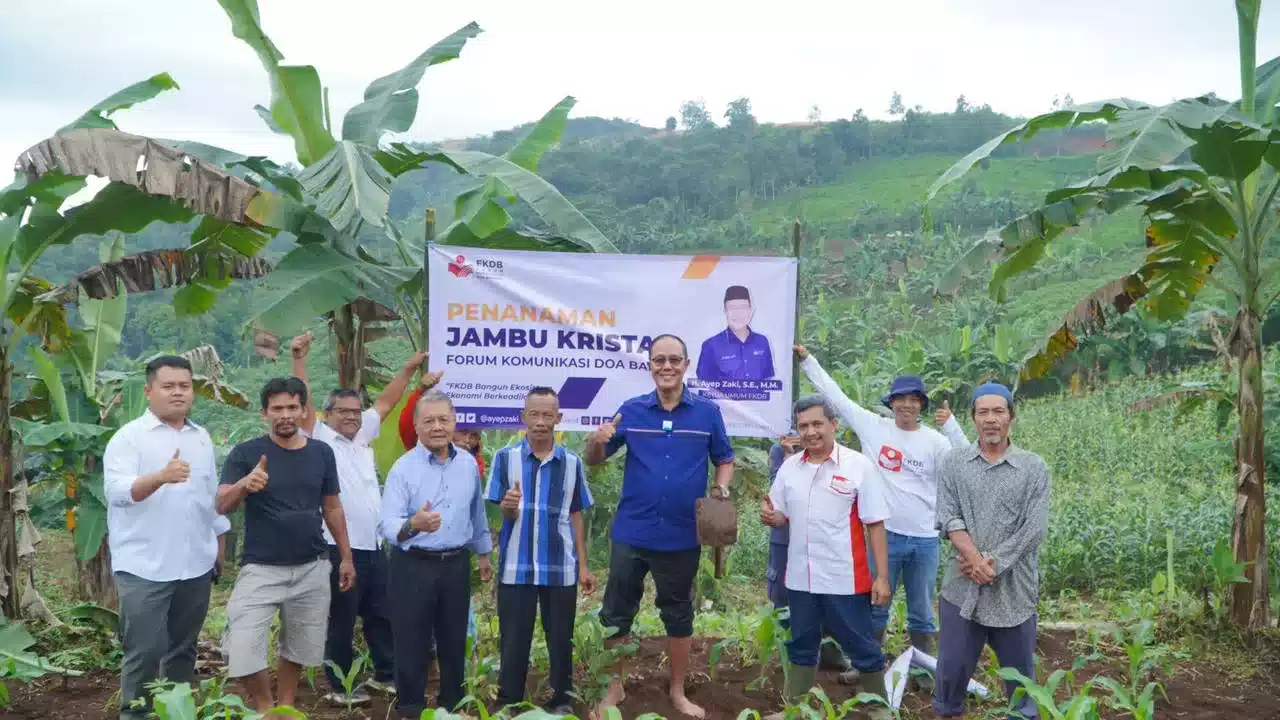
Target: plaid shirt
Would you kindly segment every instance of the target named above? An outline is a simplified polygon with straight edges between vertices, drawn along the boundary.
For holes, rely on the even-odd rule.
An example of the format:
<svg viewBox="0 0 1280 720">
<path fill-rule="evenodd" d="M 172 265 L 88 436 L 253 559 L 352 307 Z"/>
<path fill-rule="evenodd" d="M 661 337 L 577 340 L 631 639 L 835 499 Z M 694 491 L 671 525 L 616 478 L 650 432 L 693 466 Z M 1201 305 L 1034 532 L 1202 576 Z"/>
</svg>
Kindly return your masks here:
<svg viewBox="0 0 1280 720">
<path fill-rule="evenodd" d="M 551 457 L 545 463 L 536 458 L 526 439 L 497 451 L 493 457 L 486 500 L 497 504 L 515 483 L 519 482 L 523 498 L 515 520 L 504 517 L 499 542 L 498 581 L 503 584 L 550 586 L 571 586 L 577 583 L 577 558 L 570 515 L 591 507 L 593 502 L 586 478 L 584 463 L 577 455 L 556 444 Z"/>
</svg>

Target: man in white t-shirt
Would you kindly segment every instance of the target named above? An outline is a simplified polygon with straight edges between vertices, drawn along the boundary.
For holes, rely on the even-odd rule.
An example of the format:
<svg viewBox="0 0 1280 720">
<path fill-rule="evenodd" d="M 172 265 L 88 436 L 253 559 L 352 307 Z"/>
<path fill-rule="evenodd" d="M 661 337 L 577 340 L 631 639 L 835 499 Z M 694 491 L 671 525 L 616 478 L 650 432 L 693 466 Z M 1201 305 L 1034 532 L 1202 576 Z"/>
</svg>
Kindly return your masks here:
<svg viewBox="0 0 1280 720">
<path fill-rule="evenodd" d="M 761 520 L 772 527 L 790 527 L 786 575 L 792 639 L 787 644 L 791 667 L 783 698 L 792 705 L 814 685 L 823 630 L 833 635 L 856 669 L 861 692 L 884 695 L 885 656 L 872 631 L 872 608 L 890 602 L 884 522 L 890 515 L 883 493 L 883 482 L 865 455 L 834 443 L 838 423 L 833 406 L 817 394 L 800 398 L 795 405 L 795 422 L 805 450 L 784 460 L 761 510 Z M 886 708 L 870 711 L 873 720 L 890 717 Z M 869 544 L 875 563 L 867 556 Z"/>
<path fill-rule="evenodd" d="M 908 630 L 912 646 L 935 656 L 937 629 L 934 607 L 939 553 L 935 520 L 938 462 L 951 448 L 969 445 L 961 426 L 949 413 L 941 433 L 920 423 L 920 415 L 929 405 L 923 382 L 916 376 L 898 376 L 881 402 L 894 412 L 890 419 L 862 407 L 850 399 L 803 346 L 793 348 L 808 379 L 859 437 L 863 453 L 875 466 L 882 478 L 889 510 L 889 519 L 885 521 L 888 543 L 888 580 L 893 593 L 900 583 L 905 587 L 908 613 Z M 889 605 L 873 607 L 873 626 L 877 637 L 882 643 L 889 616 Z"/>
<path fill-rule="evenodd" d="M 347 388 L 330 392 L 324 404 L 324 422 L 318 422 L 313 404 L 308 400 L 300 427 L 303 432 L 332 447 L 338 471 L 339 486 L 356 573 L 355 585 L 347 592 L 338 591 L 338 551 L 326 526 L 324 533 L 334 565 L 324 657 L 348 673 L 354 659 L 353 648 L 354 628 L 357 615 L 363 620 L 363 633 L 370 652 L 375 677 L 363 685 L 384 694 L 394 692 L 394 649 L 387 596 L 388 562 L 378 534 L 381 492 L 371 443 L 378 437 L 381 424 L 399 403 L 410 380 L 425 362 L 426 354 L 419 351 L 412 356 L 367 410 L 362 408 L 362 393 Z M 325 670 L 331 692 L 324 698 L 335 705 L 364 704 L 371 699 L 363 688 L 354 688 L 349 698 L 335 672 L 326 663 Z M 307 382 L 306 362 L 312 339 L 310 332 L 295 337 L 291 344 L 294 375 Z"/>
</svg>

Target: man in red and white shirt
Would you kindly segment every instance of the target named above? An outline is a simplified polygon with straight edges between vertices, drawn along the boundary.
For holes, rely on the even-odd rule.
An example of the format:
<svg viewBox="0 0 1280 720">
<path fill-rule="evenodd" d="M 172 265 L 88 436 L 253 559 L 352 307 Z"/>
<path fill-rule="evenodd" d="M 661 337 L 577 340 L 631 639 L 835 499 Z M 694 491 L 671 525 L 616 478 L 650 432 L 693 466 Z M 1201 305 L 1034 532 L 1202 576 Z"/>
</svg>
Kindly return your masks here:
<svg viewBox="0 0 1280 720">
<path fill-rule="evenodd" d="M 772 527 L 791 526 L 785 584 L 787 589 L 792 639 L 788 644 L 791 669 L 784 697 L 790 705 L 814 685 L 823 628 L 833 635 L 859 672 L 860 691 L 883 695 L 885 658 L 872 630 L 871 606 L 886 604 L 891 597 L 887 574 L 887 548 L 884 522 L 889 516 L 881 480 L 872 463 L 862 454 L 834 443 L 838 423 L 834 409 L 820 395 L 803 396 L 795 405 L 795 424 L 805 449 L 783 461 L 768 497 L 762 501 L 761 520 Z M 872 711 L 871 718 L 889 717 L 886 712 Z M 868 562 L 868 539 L 875 564 Z"/>
</svg>

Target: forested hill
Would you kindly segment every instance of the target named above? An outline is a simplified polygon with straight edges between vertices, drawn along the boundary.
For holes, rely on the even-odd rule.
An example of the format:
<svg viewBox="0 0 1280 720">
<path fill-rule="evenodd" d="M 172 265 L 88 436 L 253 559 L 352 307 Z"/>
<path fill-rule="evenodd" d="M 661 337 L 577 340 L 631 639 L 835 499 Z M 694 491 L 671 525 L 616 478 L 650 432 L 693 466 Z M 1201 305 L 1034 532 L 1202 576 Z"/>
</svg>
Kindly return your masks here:
<svg viewBox="0 0 1280 720">
<path fill-rule="evenodd" d="M 932 292 L 941 273 L 957 259 L 972 235 L 1012 219 L 1052 187 L 1087 173 L 1103 140 L 1100 128 L 1041 133 L 1029 142 L 1002 147 L 984 168 L 938 200 L 932 212 L 941 236 L 919 234 L 921 201 L 930 184 L 956 159 L 1017 122 L 987 107 L 972 107 L 961 97 L 952 112 L 934 113 L 896 106 L 892 121 L 870 120 L 860 111 L 851 118 L 823 119 L 816 110 L 803 123 L 757 123 L 745 98 L 732 103 L 714 120 L 709 109 L 691 102 L 659 129 L 617 119 L 579 118 L 568 121 L 560 146 L 543 157 L 538 169 L 625 252 L 788 252 L 790 224 L 798 217 L 805 222 L 806 263 L 802 278 L 806 312 L 801 333 L 839 362 L 896 347 L 885 367 L 923 367 L 934 347 L 908 338 L 939 339 L 968 326 L 968 340 L 948 339 L 967 349 L 973 344 L 1006 359 L 1000 365 L 1010 369 L 1075 300 L 1100 281 L 1130 269 L 1142 240 L 1137 218 L 1111 220 L 1055 244 L 1054 258 L 1017 285 L 1018 303 L 997 308 L 988 297 L 981 276 L 964 285 L 956 297 L 939 303 Z M 130 358 L 212 341 L 229 364 L 249 364 L 252 346 L 241 330 L 255 297 L 252 285 L 232 287 L 208 316 L 176 319 L 167 292 L 131 298 L 121 351 Z M 468 181 L 440 165 L 401 178 L 392 197 L 391 212 L 409 236 L 420 236 L 424 207 L 436 207 L 441 225 L 449 223 L 453 200 Z M 49 252 L 40 271 L 61 281 L 98 260 L 91 242 Z M 127 240 L 128 251 L 185 244 L 186 227 L 154 226 Z M 493 152 L 507 149 L 528 128 L 520 127 L 489 136 L 449 142 Z M 1157 347 L 1148 363 L 1153 369 L 1188 359 Z M 1094 374 L 1128 361 L 1105 357 L 1090 360 Z M 538 217 L 515 207 L 516 222 L 538 227 Z M 384 239 L 373 235 L 365 243 L 376 252 L 385 248 Z M 266 251 L 277 256 L 289 243 L 279 238 Z M 870 369 L 862 380 L 871 383 L 884 369 Z"/>
</svg>

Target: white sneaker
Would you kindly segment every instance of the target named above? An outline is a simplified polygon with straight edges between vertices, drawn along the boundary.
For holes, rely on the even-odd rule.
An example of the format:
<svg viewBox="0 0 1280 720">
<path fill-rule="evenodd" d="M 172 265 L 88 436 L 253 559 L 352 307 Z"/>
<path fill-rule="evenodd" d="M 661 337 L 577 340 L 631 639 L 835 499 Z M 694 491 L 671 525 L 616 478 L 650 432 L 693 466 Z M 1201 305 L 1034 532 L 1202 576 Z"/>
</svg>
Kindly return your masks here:
<svg viewBox="0 0 1280 720">
<path fill-rule="evenodd" d="M 375 680 L 368 680 L 362 685 L 366 688 L 374 692 L 386 695 L 396 695 L 396 689 L 393 683 L 386 683 Z"/>
<path fill-rule="evenodd" d="M 324 696 L 324 700 L 329 703 L 335 705 L 345 707 L 349 705 L 362 705 L 371 702 L 371 697 L 364 690 L 356 689 L 349 696 L 343 693 L 337 692 L 332 692 Z"/>
</svg>

